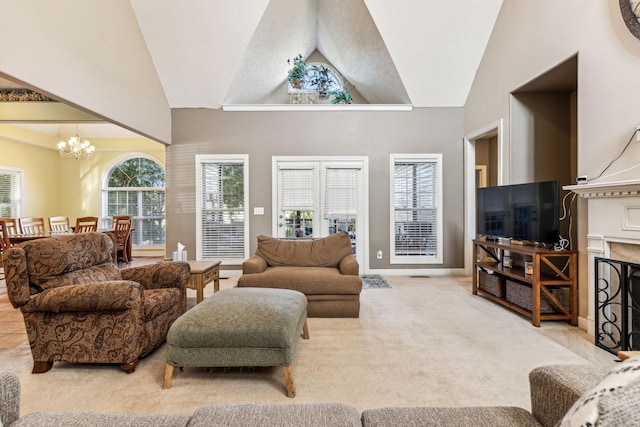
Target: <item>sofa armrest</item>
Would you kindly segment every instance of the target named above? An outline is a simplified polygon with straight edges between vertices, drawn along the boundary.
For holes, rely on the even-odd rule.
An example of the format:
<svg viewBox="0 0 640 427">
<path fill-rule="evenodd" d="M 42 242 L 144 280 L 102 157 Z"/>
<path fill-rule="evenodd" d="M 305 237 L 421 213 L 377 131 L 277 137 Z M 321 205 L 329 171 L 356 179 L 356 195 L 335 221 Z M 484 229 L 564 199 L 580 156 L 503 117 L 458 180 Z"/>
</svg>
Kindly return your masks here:
<svg viewBox="0 0 640 427">
<path fill-rule="evenodd" d="M 121 273 L 123 280 L 133 281 L 139 283 L 145 289 L 178 288 L 184 289 L 188 281 L 190 274 L 190 267 L 188 263 L 183 261 L 166 261 L 122 269 Z"/>
<path fill-rule="evenodd" d="M 138 283 L 130 281 L 108 281 L 66 286 L 49 289 L 34 295 L 29 302 L 22 307 L 23 312 L 53 312 L 57 313 L 85 311 L 89 312 L 102 311 L 119 311 L 134 308 L 142 304 L 142 288 Z"/>
<path fill-rule="evenodd" d="M 255 254 L 243 262 L 242 266 L 243 274 L 250 274 L 265 272 L 268 266 L 265 259 Z"/>
<path fill-rule="evenodd" d="M 359 275 L 359 265 L 354 255 L 350 254 L 352 255 L 345 256 L 341 261 L 339 265 L 339 270 L 341 274 L 346 275 Z"/>
<path fill-rule="evenodd" d="M 20 415 L 20 398 L 21 388 L 19 378 L 14 372 L 0 372 L 0 417 L 1 425 L 8 426 L 17 421 Z"/>
<path fill-rule="evenodd" d="M 553 426 L 560 421 L 579 397 L 599 380 L 608 370 L 604 367 L 595 365 L 551 365 L 543 366 L 533 369 L 529 375 L 532 415 L 544 426 Z"/>
</svg>

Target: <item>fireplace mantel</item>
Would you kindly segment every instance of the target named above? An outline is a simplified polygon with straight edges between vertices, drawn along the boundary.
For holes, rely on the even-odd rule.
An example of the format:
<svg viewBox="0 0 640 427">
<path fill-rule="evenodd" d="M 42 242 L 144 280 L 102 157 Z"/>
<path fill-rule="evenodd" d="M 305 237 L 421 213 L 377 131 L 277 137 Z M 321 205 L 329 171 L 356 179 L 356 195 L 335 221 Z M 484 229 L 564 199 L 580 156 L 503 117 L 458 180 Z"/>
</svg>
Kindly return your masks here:
<svg viewBox="0 0 640 427">
<path fill-rule="evenodd" d="M 595 198 L 618 197 L 624 197 L 633 196 L 640 197 L 640 180 L 630 180 L 626 181 L 622 181 L 601 183 L 591 183 L 579 185 L 571 185 L 561 187 L 565 190 L 571 191 L 583 198 Z"/>
</svg>

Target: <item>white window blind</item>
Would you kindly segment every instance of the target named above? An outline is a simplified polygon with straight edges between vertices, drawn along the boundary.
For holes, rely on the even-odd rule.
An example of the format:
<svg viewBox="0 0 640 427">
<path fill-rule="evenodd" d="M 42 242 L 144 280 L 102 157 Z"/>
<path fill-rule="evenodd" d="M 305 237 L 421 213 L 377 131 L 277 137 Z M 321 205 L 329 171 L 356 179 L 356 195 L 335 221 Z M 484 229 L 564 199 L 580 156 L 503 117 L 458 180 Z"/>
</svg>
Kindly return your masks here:
<svg viewBox="0 0 640 427">
<path fill-rule="evenodd" d="M 346 168 L 328 167 L 325 172 L 325 197 L 324 218 L 343 217 L 357 216 L 359 196 L 359 182 L 360 170 L 355 168 Z"/>
<path fill-rule="evenodd" d="M 313 167 L 307 168 L 292 169 L 288 168 L 280 168 L 281 209 L 284 211 L 293 210 L 314 210 L 315 206 L 316 182 L 316 175 Z"/>
<path fill-rule="evenodd" d="M 393 224 L 392 251 L 393 261 L 400 263 L 419 263 L 432 262 L 441 258 L 441 215 L 440 208 L 441 192 L 440 161 L 438 156 L 434 158 L 394 159 L 392 192 L 393 200 Z"/>
<path fill-rule="evenodd" d="M 18 218 L 22 215 L 21 211 L 22 193 L 22 171 L 4 169 L 0 169 L 0 217 L 13 218 Z"/>
<path fill-rule="evenodd" d="M 246 259 L 245 212 L 245 165 L 243 161 L 227 160 L 221 160 L 215 161 L 201 161 L 200 166 L 200 190 L 199 211 L 201 227 L 200 234 L 201 250 L 201 259 L 223 260 L 229 263 L 238 263 Z"/>
</svg>

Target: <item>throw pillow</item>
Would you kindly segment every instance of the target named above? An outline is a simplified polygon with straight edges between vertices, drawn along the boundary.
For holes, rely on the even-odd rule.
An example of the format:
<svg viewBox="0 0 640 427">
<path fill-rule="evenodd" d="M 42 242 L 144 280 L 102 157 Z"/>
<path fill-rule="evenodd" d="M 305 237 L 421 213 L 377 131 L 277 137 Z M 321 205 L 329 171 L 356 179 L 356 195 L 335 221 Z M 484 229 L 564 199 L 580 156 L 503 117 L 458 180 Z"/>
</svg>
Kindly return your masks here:
<svg viewBox="0 0 640 427">
<path fill-rule="evenodd" d="M 640 356 L 629 359 L 621 363 L 606 374 L 596 385 L 586 392 L 577 400 L 558 425 L 562 427 L 586 426 L 605 426 L 640 425 Z M 620 424 L 621 419 L 624 423 Z"/>
</svg>

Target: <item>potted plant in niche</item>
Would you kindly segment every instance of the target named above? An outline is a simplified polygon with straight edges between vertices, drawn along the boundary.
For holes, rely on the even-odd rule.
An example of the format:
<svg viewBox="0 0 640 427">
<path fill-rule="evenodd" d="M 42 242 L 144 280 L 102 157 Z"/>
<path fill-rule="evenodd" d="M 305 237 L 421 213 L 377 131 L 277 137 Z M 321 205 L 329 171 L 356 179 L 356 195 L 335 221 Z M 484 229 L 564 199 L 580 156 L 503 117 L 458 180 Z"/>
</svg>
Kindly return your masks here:
<svg viewBox="0 0 640 427">
<path fill-rule="evenodd" d="M 313 65 L 312 69 L 314 72 L 314 76 L 311 81 L 311 84 L 316 87 L 318 93 L 319 99 L 325 100 L 329 98 L 329 85 L 334 82 L 332 78 L 329 74 L 329 69 L 322 65 Z"/>
<path fill-rule="evenodd" d="M 307 64 L 303 59 L 301 53 L 292 59 L 294 60 L 288 59 L 287 63 L 294 66 L 288 71 L 288 80 L 292 87 L 296 89 L 302 89 L 303 83 L 306 77 L 307 71 Z"/>
<path fill-rule="evenodd" d="M 352 98 L 350 94 L 345 92 L 339 91 L 331 91 L 330 94 L 335 96 L 334 97 L 331 101 L 332 104 L 351 104 L 352 102 Z"/>
</svg>

